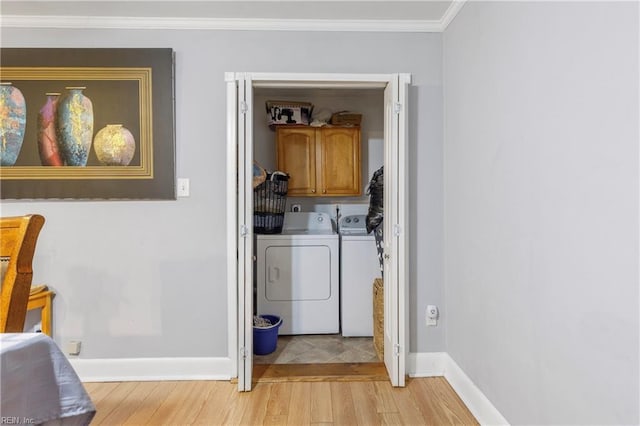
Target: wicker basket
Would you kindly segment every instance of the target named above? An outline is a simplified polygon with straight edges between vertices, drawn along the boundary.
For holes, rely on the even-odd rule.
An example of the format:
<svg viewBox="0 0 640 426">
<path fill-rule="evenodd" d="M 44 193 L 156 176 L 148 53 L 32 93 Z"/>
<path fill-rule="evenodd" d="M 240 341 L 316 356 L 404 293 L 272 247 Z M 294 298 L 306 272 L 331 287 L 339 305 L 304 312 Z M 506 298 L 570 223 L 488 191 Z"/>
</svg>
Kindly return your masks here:
<svg viewBox="0 0 640 426">
<path fill-rule="evenodd" d="M 254 188 L 254 232 L 257 234 L 278 234 L 282 232 L 287 195 L 289 176 L 283 173 L 274 173 L 267 176 L 266 180 Z"/>
<path fill-rule="evenodd" d="M 331 119 L 331 124 L 341 126 L 339 125 L 346 126 L 344 125 L 358 126 L 361 124 L 362 114 L 345 111 L 342 111 L 332 114 Z"/>
<path fill-rule="evenodd" d="M 379 278 L 375 278 L 373 285 L 373 339 L 374 347 L 379 359 L 383 361 L 384 359 L 384 297 L 383 280 Z"/>
</svg>

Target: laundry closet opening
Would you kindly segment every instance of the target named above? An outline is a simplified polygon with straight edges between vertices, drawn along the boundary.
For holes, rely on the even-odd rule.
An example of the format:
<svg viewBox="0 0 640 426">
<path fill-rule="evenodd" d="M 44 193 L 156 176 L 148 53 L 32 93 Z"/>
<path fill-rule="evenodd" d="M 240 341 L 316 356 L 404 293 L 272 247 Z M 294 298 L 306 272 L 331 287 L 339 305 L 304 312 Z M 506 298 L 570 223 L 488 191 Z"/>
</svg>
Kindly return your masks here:
<svg viewBox="0 0 640 426">
<path fill-rule="evenodd" d="M 263 355 L 253 355 L 254 369 L 263 364 L 382 363 L 381 330 L 377 339 L 378 354 L 374 346 L 374 307 L 373 282 L 382 275 L 373 233 L 367 233 L 365 223 L 370 203 L 367 187 L 374 173 L 384 165 L 384 90 L 380 88 L 257 88 L 253 89 L 253 160 L 268 172 L 283 172 L 289 175 L 283 230 L 274 234 L 272 228 L 254 229 L 253 315 L 274 315 L 282 319 L 275 352 Z M 312 104 L 311 126 L 299 122 L 286 107 L 297 102 Z M 289 124 L 269 125 L 267 107 L 272 101 L 285 106 L 269 110 Z M 345 111 L 357 114 L 341 124 L 331 124 L 332 114 Z M 268 194 L 254 198 L 254 209 L 260 205 Z"/>
<path fill-rule="evenodd" d="M 226 73 L 227 91 L 227 182 L 228 253 L 237 253 L 228 257 L 229 349 L 232 377 L 237 374 L 239 391 L 251 391 L 254 375 L 254 314 L 277 314 L 260 310 L 275 308 L 269 302 L 278 302 L 285 321 L 283 335 L 328 334 L 338 336 L 344 331 L 346 312 L 351 313 L 369 302 L 345 304 L 341 299 L 339 221 L 347 214 L 360 214 L 369 201 L 364 191 L 371 175 L 380 165 L 380 144 L 384 166 L 383 268 L 384 272 L 382 350 L 385 369 L 393 386 L 404 386 L 408 350 L 407 323 L 408 272 L 407 147 L 409 74 L 319 74 L 275 73 Z M 263 235 L 254 231 L 254 159 L 265 169 L 305 176 L 301 180 L 289 179 L 283 228 L 294 228 L 301 244 L 283 241 L 281 237 L 292 240 L 294 232 L 283 232 Z M 346 109 L 362 114 L 361 126 L 332 128 L 291 125 L 292 110 L 278 112 L 290 126 L 280 126 L 281 132 L 268 128 L 265 101 L 272 100 L 280 101 L 292 99 L 314 103 L 317 113 L 324 107 L 330 112 Z M 309 269 L 314 269 L 312 285 L 300 287 L 298 277 Z M 259 287 L 261 282 L 288 282 L 288 286 Z M 295 217 L 291 211 L 294 204 L 299 212 Z M 359 220 L 350 220 L 350 226 L 363 220 L 361 215 Z M 323 262 L 332 266 L 326 269 L 320 266 Z M 356 270 L 355 277 L 363 276 Z M 361 255 L 365 249 L 355 251 Z"/>
</svg>

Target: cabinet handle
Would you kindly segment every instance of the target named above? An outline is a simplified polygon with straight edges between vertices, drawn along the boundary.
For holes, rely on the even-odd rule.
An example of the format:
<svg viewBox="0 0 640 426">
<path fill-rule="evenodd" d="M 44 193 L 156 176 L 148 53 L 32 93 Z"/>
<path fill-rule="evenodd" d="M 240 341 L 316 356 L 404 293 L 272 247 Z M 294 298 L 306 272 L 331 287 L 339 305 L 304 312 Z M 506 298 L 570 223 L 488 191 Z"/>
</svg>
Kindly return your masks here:
<svg viewBox="0 0 640 426">
<path fill-rule="evenodd" d="M 317 191 L 314 189 L 312 189 L 311 192 L 314 193 Z"/>
<path fill-rule="evenodd" d="M 323 193 L 326 193 L 328 191 L 325 189 L 323 189 Z"/>
</svg>

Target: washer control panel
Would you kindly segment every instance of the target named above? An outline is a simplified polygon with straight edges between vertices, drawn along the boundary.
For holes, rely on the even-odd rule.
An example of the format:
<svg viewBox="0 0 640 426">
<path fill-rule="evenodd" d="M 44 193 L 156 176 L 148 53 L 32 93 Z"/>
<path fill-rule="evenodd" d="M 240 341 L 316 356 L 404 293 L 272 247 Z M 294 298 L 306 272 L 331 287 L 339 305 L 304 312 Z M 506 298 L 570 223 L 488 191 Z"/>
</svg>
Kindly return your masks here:
<svg viewBox="0 0 640 426">
<path fill-rule="evenodd" d="M 339 225 L 339 233 L 343 235 L 360 234 L 366 234 L 366 215 L 348 215 L 340 218 Z"/>
</svg>

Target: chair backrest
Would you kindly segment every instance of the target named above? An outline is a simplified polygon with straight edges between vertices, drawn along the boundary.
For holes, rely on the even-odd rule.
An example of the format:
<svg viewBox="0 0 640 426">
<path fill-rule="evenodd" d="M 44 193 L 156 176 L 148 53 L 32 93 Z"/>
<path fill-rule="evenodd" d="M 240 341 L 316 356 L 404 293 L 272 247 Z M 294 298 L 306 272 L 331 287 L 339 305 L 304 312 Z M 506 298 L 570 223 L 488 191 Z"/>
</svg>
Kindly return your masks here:
<svg viewBox="0 0 640 426">
<path fill-rule="evenodd" d="M 0 217 L 0 256 L 3 266 L 2 286 L 0 290 L 0 332 L 23 332 L 33 273 L 32 264 L 37 239 L 45 220 L 42 215 L 27 215 L 16 217 Z"/>
</svg>

